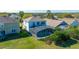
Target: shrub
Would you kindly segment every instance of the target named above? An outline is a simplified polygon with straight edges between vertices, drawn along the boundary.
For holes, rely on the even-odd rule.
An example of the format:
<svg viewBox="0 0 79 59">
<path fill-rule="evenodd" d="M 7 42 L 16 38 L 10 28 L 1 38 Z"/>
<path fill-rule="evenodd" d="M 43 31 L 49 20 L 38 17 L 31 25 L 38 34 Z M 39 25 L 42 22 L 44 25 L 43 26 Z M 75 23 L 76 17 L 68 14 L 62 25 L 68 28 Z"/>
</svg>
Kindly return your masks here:
<svg viewBox="0 0 79 59">
<path fill-rule="evenodd" d="M 67 34 L 69 34 L 71 38 L 78 39 L 79 39 L 78 36 L 79 38 L 79 31 L 78 27 L 71 27 L 65 31 L 69 33 Z"/>
<path fill-rule="evenodd" d="M 68 47 L 71 46 L 71 45 L 76 43 L 76 41 L 71 39 L 70 34 L 65 30 L 61 30 L 63 31 L 57 31 L 53 33 L 55 34 L 50 35 L 49 38 L 54 41 L 55 45 L 64 47 Z M 73 43 L 73 41 L 74 41 L 74 42 Z M 70 44 L 70 42 L 71 42 L 71 43 Z"/>
</svg>

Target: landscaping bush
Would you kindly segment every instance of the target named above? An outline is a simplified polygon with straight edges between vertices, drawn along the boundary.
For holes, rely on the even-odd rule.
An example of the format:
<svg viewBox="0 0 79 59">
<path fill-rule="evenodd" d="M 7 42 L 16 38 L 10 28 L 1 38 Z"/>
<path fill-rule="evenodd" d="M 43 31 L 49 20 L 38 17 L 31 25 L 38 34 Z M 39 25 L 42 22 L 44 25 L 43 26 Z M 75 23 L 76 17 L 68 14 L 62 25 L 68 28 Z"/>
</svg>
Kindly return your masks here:
<svg viewBox="0 0 79 59">
<path fill-rule="evenodd" d="M 70 37 L 75 39 L 79 39 L 79 31 L 78 27 L 72 27 L 68 28 L 67 30 L 65 30 L 70 36 Z"/>
<path fill-rule="evenodd" d="M 72 39 L 69 33 L 67 32 L 69 31 L 63 30 L 59 31 L 57 31 L 53 33 L 53 34 L 49 36 L 49 39 L 53 40 L 55 44 L 55 45 L 63 47 L 70 47 L 72 45 L 77 43 L 77 41 Z"/>
<path fill-rule="evenodd" d="M 20 33 L 20 37 L 25 37 L 30 36 L 30 32 L 29 34 L 26 30 L 22 30 Z"/>
</svg>

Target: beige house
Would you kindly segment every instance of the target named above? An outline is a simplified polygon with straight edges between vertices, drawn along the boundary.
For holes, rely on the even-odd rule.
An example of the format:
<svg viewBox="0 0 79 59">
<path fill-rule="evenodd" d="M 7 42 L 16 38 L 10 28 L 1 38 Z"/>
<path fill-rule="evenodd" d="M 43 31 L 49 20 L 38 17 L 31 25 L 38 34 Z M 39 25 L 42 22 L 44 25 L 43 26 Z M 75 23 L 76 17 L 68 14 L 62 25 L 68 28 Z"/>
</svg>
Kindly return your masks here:
<svg viewBox="0 0 79 59">
<path fill-rule="evenodd" d="M 43 19 L 47 21 L 47 25 L 52 27 L 53 28 L 60 27 L 58 28 L 65 29 L 68 25 L 65 21 L 61 20 L 51 19 L 44 18 L 46 19 Z"/>
<path fill-rule="evenodd" d="M 75 19 L 76 18 L 64 18 L 60 20 L 66 21 L 65 22 L 69 25 L 71 25 Z"/>
<path fill-rule="evenodd" d="M 77 18 L 65 18 L 61 19 L 63 20 L 70 26 L 79 26 L 79 19 Z"/>
<path fill-rule="evenodd" d="M 3 18 L 1 15 L 0 20 L 0 36 L 3 36 L 9 34 L 15 33 L 19 33 L 20 31 L 19 23 L 14 19 L 12 19 L 12 18 L 7 16 L 3 16 Z"/>
</svg>

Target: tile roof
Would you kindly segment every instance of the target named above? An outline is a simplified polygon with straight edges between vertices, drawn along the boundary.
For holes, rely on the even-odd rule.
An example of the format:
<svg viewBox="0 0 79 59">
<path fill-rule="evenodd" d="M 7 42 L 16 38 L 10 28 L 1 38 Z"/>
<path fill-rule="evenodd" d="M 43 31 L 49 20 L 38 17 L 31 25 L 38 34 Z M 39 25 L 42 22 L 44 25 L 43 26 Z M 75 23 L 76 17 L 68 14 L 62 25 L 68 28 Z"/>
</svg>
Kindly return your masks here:
<svg viewBox="0 0 79 59">
<path fill-rule="evenodd" d="M 61 19 L 61 20 L 65 21 L 68 25 L 72 25 L 70 24 L 76 19 L 74 18 L 65 18 Z"/>
<path fill-rule="evenodd" d="M 64 21 L 60 20 L 50 19 L 44 19 L 46 20 L 48 25 L 54 27 L 55 27 L 62 23 Z"/>
<path fill-rule="evenodd" d="M 0 22 L 3 23 L 12 23 L 16 22 L 16 20 L 11 18 L 7 16 L 1 16 L 0 18 Z"/>
</svg>

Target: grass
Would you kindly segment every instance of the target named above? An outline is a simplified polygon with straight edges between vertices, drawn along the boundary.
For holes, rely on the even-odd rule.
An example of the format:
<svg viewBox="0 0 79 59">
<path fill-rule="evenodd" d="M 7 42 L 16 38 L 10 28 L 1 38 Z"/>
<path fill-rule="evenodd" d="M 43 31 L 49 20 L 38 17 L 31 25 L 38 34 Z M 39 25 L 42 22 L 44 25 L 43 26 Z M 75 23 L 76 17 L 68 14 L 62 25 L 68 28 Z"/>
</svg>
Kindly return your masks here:
<svg viewBox="0 0 79 59">
<path fill-rule="evenodd" d="M 24 31 L 23 31 L 19 34 L 14 35 L 16 34 L 8 35 L 7 35 L 5 39 L 1 41 L 0 42 L 0 48 L 4 49 L 8 48 L 6 49 L 27 49 L 25 48 L 29 49 L 33 49 L 33 48 L 37 49 L 40 48 L 38 49 L 45 48 L 57 48 L 57 46 L 55 46 L 52 42 L 52 45 L 48 45 L 44 42 L 46 41 L 38 40 L 34 37 L 30 35 L 31 36 L 27 35 L 28 33 Z M 20 37 L 19 38 L 19 36 L 20 36 Z"/>
<path fill-rule="evenodd" d="M 63 47 L 56 46 L 53 42 L 51 45 L 47 45 L 44 41 L 36 40 L 37 39 L 31 36 L 30 37 L 26 37 L 18 39 L 12 40 L 1 42 L 0 43 L 0 48 L 5 49 L 39 49 L 43 48 L 43 49 L 47 48 L 48 49 L 52 48 L 56 49 L 60 48 L 58 49 L 63 48 Z M 73 45 L 70 47 L 67 48 L 79 48 L 79 41 L 77 44 Z"/>
<path fill-rule="evenodd" d="M 0 41 L 0 48 L 3 49 L 52 49 L 50 48 L 57 49 L 63 48 L 65 47 L 56 46 L 54 43 L 54 41 L 51 45 L 45 44 L 47 43 L 43 40 L 38 40 L 34 37 L 33 36 L 29 36 L 27 32 L 25 30 L 21 30 L 23 31 L 19 34 L 14 35 L 16 34 L 8 35 L 7 35 L 6 39 L 4 41 Z M 78 40 L 77 44 L 72 45 L 69 47 L 66 48 L 79 48 L 79 42 Z M 20 36 L 20 37 L 19 38 L 19 36 Z"/>
<path fill-rule="evenodd" d="M 52 48 L 57 49 L 64 48 L 62 47 L 56 46 L 53 42 L 51 45 L 47 45 L 44 41 L 38 40 L 32 36 L 29 37 L 19 38 L 18 39 L 10 40 L 2 42 L 0 42 L 0 48 L 3 49 L 48 49 Z M 78 43 L 73 45 L 69 47 L 66 48 L 72 48 L 70 49 L 75 48 L 73 49 L 78 48 L 79 48 L 79 40 Z"/>
<path fill-rule="evenodd" d="M 5 42 L 0 42 L 0 48 L 8 48 L 17 49 L 15 48 L 19 49 L 18 48 L 24 49 L 22 48 L 31 48 L 29 49 L 36 48 L 51 48 L 49 46 L 44 43 L 46 42 L 36 40 L 35 38 L 31 36 L 31 37 L 22 38 L 14 40 L 4 41 Z"/>
</svg>

